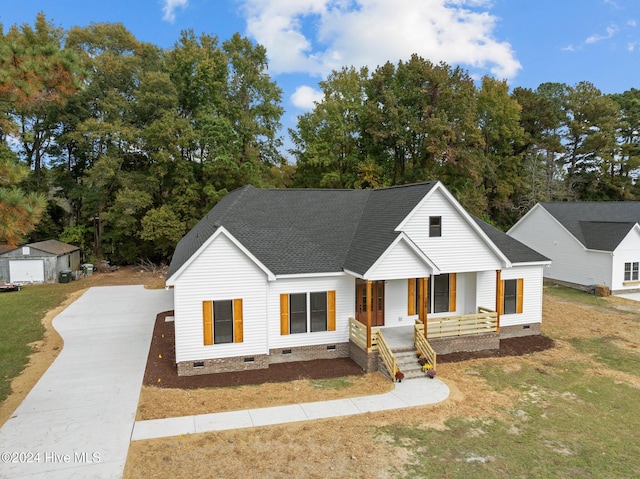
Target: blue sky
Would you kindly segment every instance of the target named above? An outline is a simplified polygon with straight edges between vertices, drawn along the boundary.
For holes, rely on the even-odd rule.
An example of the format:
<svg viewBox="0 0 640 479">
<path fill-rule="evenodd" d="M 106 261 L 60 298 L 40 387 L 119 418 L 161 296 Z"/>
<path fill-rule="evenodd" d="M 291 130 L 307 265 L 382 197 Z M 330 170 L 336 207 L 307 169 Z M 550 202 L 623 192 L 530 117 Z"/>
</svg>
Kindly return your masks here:
<svg viewBox="0 0 640 479">
<path fill-rule="evenodd" d="M 395 63 L 416 53 L 435 62 L 443 61 L 466 68 L 476 79 L 486 74 L 508 81 L 511 87 L 521 86 L 535 88 L 541 83 L 551 81 L 573 85 L 583 80 L 592 82 L 605 93 L 620 93 L 633 87 L 640 88 L 640 2 L 635 0 L 243 0 L 114 0 L 97 2 L 72 0 L 0 0 L 0 21 L 6 30 L 13 24 L 32 23 L 40 10 L 57 25 L 64 28 L 87 25 L 92 22 L 121 22 L 140 40 L 168 48 L 175 44 L 181 30 L 192 29 L 197 33 L 215 34 L 223 41 L 238 32 L 265 46 L 269 56 L 270 73 L 284 91 L 285 127 L 295 127 L 296 116 L 310 109 L 318 94 L 318 84 L 331 70 L 346 66 L 368 66 L 373 69 L 387 61 Z"/>
</svg>

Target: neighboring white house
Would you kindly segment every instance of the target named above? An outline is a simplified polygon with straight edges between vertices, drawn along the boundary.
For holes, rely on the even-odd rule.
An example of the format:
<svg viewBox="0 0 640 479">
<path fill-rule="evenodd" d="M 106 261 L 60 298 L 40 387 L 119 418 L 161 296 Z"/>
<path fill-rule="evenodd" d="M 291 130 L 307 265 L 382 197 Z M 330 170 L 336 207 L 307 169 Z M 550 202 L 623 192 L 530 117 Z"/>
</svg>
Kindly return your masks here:
<svg viewBox="0 0 640 479">
<path fill-rule="evenodd" d="M 49 283 L 58 282 L 60 271 L 74 271 L 80 268 L 80 249 L 76 246 L 68 244 L 55 240 L 47 240 L 16 247 L 0 246 L 0 282 L 25 283 Z"/>
<path fill-rule="evenodd" d="M 550 260 L 466 212 L 440 181 L 372 190 L 258 189 L 248 185 L 226 195 L 177 245 L 167 276 L 166 286 L 174 288 L 176 362 L 181 375 L 260 368 L 275 362 L 351 356 L 366 369 L 377 366 L 369 360 L 374 350 L 378 330 L 403 327 L 411 344 L 415 323 L 427 321 L 427 338 L 438 352 L 498 347 L 500 337 L 539 334 L 541 321 L 543 268 Z"/>
<path fill-rule="evenodd" d="M 640 220 L 640 202 L 550 202 L 537 204 L 509 230 L 508 235 L 520 241 L 551 259 L 553 263 L 544 271 L 545 277 L 588 288 L 598 285 L 607 285 L 614 294 L 628 292 L 640 291 L 640 228 L 638 224 Z"/>
</svg>

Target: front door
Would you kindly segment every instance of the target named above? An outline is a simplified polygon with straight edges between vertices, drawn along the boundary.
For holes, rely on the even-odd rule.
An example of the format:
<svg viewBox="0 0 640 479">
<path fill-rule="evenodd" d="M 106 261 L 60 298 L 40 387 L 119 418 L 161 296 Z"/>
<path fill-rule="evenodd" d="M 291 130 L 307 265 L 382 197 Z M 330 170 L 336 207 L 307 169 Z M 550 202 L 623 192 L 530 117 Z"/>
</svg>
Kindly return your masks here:
<svg viewBox="0 0 640 479">
<path fill-rule="evenodd" d="M 371 288 L 372 296 L 371 326 L 384 326 L 384 282 L 382 281 L 372 282 Z M 363 324 L 367 324 L 367 310 L 368 306 L 367 289 L 367 283 L 358 281 L 356 285 L 356 319 Z"/>
</svg>

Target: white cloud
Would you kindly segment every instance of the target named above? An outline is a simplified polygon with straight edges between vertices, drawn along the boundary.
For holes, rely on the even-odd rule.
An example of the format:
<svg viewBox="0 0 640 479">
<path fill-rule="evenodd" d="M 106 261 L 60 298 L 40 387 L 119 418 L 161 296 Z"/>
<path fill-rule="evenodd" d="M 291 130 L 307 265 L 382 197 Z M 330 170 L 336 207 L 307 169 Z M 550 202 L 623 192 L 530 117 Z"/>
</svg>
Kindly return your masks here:
<svg viewBox="0 0 640 479">
<path fill-rule="evenodd" d="M 428 2 L 411 0 L 274 0 L 267 2 L 260 0 L 243 0 L 243 10 L 246 17 L 248 34 L 268 49 L 270 70 L 275 73 L 301 72 L 325 77 L 330 71 L 346 66 L 367 66 L 372 69 L 389 61 L 405 60 L 415 53 L 436 63 L 442 61 L 452 64 L 464 65 L 492 73 L 500 78 L 513 78 L 521 67 L 509 43 L 498 41 L 494 36 L 497 18 L 489 14 L 490 0 L 432 0 Z"/>
<path fill-rule="evenodd" d="M 627 21 L 627 26 L 634 27 L 638 26 L 637 25 L 637 23 L 635 19 L 631 19 Z"/>
<path fill-rule="evenodd" d="M 606 35 L 595 34 L 587 38 L 585 41 L 586 44 L 592 44 L 608 39 L 612 38 L 619 30 L 617 26 L 613 25 L 606 29 Z"/>
<path fill-rule="evenodd" d="M 163 20 L 173 23 L 175 20 L 175 10 L 178 8 L 185 8 L 188 4 L 188 0 L 163 0 L 164 5 L 162 9 L 164 13 Z"/>
<path fill-rule="evenodd" d="M 314 108 L 316 102 L 320 102 L 323 100 L 324 96 L 323 92 L 321 91 L 305 85 L 304 85 L 297 88 L 295 92 L 291 96 L 291 100 L 294 105 L 295 106 L 301 109 L 310 110 Z"/>
</svg>

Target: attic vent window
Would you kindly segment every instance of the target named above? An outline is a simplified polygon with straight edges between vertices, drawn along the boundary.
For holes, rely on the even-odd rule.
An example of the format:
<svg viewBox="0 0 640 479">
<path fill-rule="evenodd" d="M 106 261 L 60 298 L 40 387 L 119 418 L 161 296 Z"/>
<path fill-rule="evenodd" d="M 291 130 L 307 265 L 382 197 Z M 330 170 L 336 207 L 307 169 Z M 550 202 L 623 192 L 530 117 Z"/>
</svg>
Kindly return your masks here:
<svg viewBox="0 0 640 479">
<path fill-rule="evenodd" d="M 429 236 L 432 237 L 441 237 L 441 216 L 430 216 L 429 219 Z"/>
<path fill-rule="evenodd" d="M 25 247 L 27 246 L 23 247 L 22 248 L 22 254 L 25 255 L 30 255 L 30 247 Z"/>
</svg>

